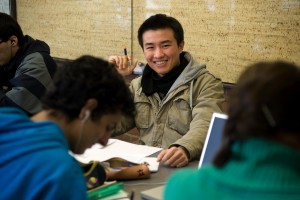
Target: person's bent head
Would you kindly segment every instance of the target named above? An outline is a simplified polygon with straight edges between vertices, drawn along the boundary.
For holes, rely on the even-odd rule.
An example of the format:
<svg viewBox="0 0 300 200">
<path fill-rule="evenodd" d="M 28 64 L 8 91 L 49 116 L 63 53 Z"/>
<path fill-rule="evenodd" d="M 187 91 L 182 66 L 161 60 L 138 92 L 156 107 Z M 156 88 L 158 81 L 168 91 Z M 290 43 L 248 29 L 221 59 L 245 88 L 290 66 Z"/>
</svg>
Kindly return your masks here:
<svg viewBox="0 0 300 200">
<path fill-rule="evenodd" d="M 144 45 L 143 44 L 143 35 L 146 31 L 153 30 L 166 29 L 170 29 L 172 30 L 178 46 L 184 41 L 184 31 L 182 27 L 182 26 L 178 20 L 170 16 L 168 16 L 164 14 L 158 14 L 154 15 L 145 20 L 139 28 L 138 33 L 138 39 L 139 43 L 143 50 Z"/>
<path fill-rule="evenodd" d="M 122 116 L 133 116 L 135 109 L 131 92 L 122 77 L 111 64 L 101 59 L 90 56 L 83 56 L 67 64 L 58 70 L 54 78 L 54 86 L 42 99 L 44 109 L 50 111 L 49 114 L 56 118 L 62 114 L 67 124 L 71 124 L 75 122 L 79 124 L 78 126 L 71 126 L 78 130 L 72 130 L 73 134 L 68 140 L 70 144 L 70 149 L 76 153 L 81 153 L 87 148 L 97 142 L 105 145 L 112 132 L 116 125 L 120 120 Z"/>
<path fill-rule="evenodd" d="M 216 156 L 214 162 L 215 166 L 222 166 L 231 156 L 230 147 L 236 140 L 246 140 L 252 138 L 264 138 L 287 145 L 300 150 L 300 145 L 299 141 L 300 137 L 300 69 L 293 64 L 281 61 L 275 62 L 262 62 L 249 66 L 240 76 L 235 87 L 232 92 L 229 101 L 228 119 L 225 127 L 223 139 L 224 143 L 220 151 Z"/>
</svg>

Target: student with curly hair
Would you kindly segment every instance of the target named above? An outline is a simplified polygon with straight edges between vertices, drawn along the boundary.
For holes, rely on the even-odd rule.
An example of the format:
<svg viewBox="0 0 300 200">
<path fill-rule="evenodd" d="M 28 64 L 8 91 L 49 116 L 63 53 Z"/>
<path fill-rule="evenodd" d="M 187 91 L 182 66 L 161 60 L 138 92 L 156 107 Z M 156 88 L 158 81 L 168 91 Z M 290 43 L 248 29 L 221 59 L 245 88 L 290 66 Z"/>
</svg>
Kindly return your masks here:
<svg viewBox="0 0 300 200">
<path fill-rule="evenodd" d="M 0 108 L 0 176 L 1 199 L 86 199 L 86 182 L 81 165 L 70 155 L 69 151 L 75 154 L 80 154 L 97 142 L 105 146 L 116 125 L 120 121 L 122 116 L 133 117 L 135 109 L 131 93 L 122 77 L 112 65 L 101 59 L 89 56 L 83 56 L 71 62 L 59 69 L 54 78 L 54 87 L 50 88 L 42 99 L 43 110 L 30 118 L 21 110 L 13 107 L 6 107 Z"/>
</svg>

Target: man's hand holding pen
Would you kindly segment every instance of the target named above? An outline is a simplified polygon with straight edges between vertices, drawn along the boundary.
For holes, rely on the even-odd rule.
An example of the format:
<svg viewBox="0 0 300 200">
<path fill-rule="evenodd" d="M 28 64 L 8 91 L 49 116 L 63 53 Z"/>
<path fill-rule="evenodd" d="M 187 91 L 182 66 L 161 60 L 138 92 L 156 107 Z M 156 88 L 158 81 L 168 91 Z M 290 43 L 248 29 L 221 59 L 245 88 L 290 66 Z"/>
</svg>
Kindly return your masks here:
<svg viewBox="0 0 300 200">
<path fill-rule="evenodd" d="M 137 64 L 138 61 L 135 59 L 136 60 L 131 60 L 131 57 L 127 54 L 127 50 L 128 49 L 124 48 L 124 55 L 120 56 L 110 56 L 108 60 L 109 62 L 114 64 L 118 71 L 121 75 L 126 76 L 132 74 L 132 73 L 134 69 Z"/>
</svg>

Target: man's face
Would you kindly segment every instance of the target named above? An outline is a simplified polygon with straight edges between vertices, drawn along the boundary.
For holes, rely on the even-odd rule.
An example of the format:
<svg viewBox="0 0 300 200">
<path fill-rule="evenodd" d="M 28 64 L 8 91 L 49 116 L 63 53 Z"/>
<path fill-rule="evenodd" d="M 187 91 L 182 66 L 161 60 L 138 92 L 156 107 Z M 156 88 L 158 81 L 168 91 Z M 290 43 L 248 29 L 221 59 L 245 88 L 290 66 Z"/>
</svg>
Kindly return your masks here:
<svg viewBox="0 0 300 200">
<path fill-rule="evenodd" d="M 0 39 L 0 67 L 1 67 L 9 63 L 12 57 L 12 48 L 11 41 L 9 40 L 5 42 Z"/>
<path fill-rule="evenodd" d="M 180 64 L 180 54 L 183 50 L 184 42 L 183 42 L 178 45 L 173 33 L 172 29 L 166 28 L 167 29 L 149 30 L 143 33 L 143 51 L 148 64 L 158 75 L 162 77 L 169 72 L 176 66 Z"/>
<path fill-rule="evenodd" d="M 74 148 L 73 152 L 79 154 L 83 153 L 87 148 L 89 148 L 96 143 L 99 143 L 104 146 L 107 144 L 110 137 L 117 124 L 121 121 L 122 117 L 121 113 L 118 113 L 114 114 L 106 114 L 101 116 L 101 118 L 94 121 L 89 118 L 86 122 L 86 123 L 79 125 L 83 127 L 78 129 L 74 130 L 75 134 L 73 139 L 75 145 L 79 140 L 79 146 L 75 148 Z M 78 130 L 83 132 L 79 134 L 83 134 L 82 136 L 78 138 Z M 83 122 L 78 122 L 81 123 Z"/>
</svg>

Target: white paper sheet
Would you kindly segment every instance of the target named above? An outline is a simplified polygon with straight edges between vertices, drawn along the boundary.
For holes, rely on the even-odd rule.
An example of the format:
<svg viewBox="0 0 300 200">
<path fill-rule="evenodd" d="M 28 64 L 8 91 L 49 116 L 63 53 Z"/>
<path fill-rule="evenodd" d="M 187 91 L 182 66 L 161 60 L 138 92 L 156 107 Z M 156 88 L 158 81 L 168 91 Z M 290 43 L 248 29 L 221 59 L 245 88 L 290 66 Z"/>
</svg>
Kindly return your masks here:
<svg viewBox="0 0 300 200">
<path fill-rule="evenodd" d="M 116 139 L 110 139 L 107 145 L 103 147 L 102 145 L 98 144 L 93 145 L 92 147 L 86 150 L 83 154 L 79 155 L 73 155 L 77 160 L 83 163 L 87 163 L 93 160 L 97 161 L 102 162 L 106 161 L 112 158 L 121 158 L 128 161 L 132 163 L 139 164 L 145 162 L 149 163 L 149 169 L 153 172 L 158 170 L 159 163 L 156 162 L 156 158 L 151 158 L 147 157 L 163 149 L 162 148 L 154 147 L 143 145 L 139 145 L 123 141 Z"/>
</svg>

